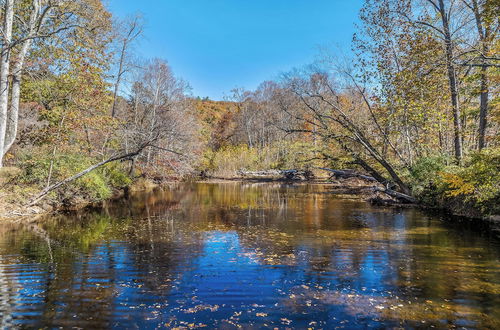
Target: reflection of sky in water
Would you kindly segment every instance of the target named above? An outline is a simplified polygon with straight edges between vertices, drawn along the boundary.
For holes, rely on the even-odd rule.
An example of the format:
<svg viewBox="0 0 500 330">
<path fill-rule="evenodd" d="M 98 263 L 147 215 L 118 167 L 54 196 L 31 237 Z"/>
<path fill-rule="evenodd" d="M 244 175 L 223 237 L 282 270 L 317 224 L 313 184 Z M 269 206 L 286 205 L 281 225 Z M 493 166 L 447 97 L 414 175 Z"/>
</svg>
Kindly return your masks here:
<svg viewBox="0 0 500 330">
<path fill-rule="evenodd" d="M 271 189 L 266 186 L 225 191 L 223 187 L 211 185 L 179 190 L 168 198 L 168 209 L 162 199 L 151 195 L 145 205 L 130 201 L 132 215 L 123 215 L 125 208 L 117 207 L 115 216 L 89 218 L 72 223 L 69 218 L 51 227 L 49 223 L 43 226 L 52 240 L 42 239 L 31 230 L 20 228 L 7 232 L 0 240 L 0 325 L 103 328 L 144 328 L 186 326 L 233 327 L 239 323 L 247 327 L 294 327 L 298 328 L 344 326 L 393 327 L 405 320 L 404 326 L 445 325 L 493 327 L 500 318 L 495 308 L 500 302 L 500 278 L 498 243 L 465 228 L 455 228 L 416 211 L 372 208 L 363 203 L 331 198 L 302 187 Z M 101 236 L 93 236 L 93 228 L 107 228 Z"/>
</svg>

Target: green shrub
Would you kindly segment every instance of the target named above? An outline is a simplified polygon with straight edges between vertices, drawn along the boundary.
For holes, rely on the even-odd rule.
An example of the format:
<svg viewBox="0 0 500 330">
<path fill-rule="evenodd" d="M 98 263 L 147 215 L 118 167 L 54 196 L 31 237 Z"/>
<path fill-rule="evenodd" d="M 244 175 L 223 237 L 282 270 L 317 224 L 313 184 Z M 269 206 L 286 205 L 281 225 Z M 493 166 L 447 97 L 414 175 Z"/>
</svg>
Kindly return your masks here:
<svg viewBox="0 0 500 330">
<path fill-rule="evenodd" d="M 450 199 L 462 199 L 466 202 L 471 203 L 484 214 L 500 214 L 500 147 L 493 149 L 486 149 L 481 152 L 473 153 L 467 160 L 463 167 L 448 167 L 440 173 L 440 179 L 439 190 L 442 191 L 443 197 Z"/>
<path fill-rule="evenodd" d="M 66 150 L 63 152 L 56 153 L 53 158 L 52 150 L 46 148 L 35 148 L 19 155 L 18 162 L 21 172 L 18 177 L 17 181 L 23 184 L 38 186 L 41 189 L 47 185 L 48 178 L 52 162 L 52 171 L 50 183 L 54 183 L 69 177 L 99 162 L 99 160 L 78 151 Z M 120 163 L 110 163 L 89 173 L 59 189 L 57 193 L 57 198 L 61 200 L 76 198 L 82 198 L 86 200 L 97 201 L 109 198 L 112 194 L 113 188 L 120 188 L 126 186 L 131 183 L 131 180 L 123 169 Z"/>
<path fill-rule="evenodd" d="M 481 214 L 485 215 L 500 214 L 500 148 L 485 149 L 481 152 L 475 152 L 469 155 L 462 166 L 448 165 L 449 160 L 442 156 L 422 158 L 417 161 L 410 171 L 410 181 L 414 195 L 426 204 L 452 209 L 458 213 L 474 215 Z"/>
<path fill-rule="evenodd" d="M 439 199 L 441 193 L 438 189 L 438 183 L 440 180 L 440 174 L 445 168 L 448 162 L 447 158 L 441 155 L 436 156 L 424 157 L 417 160 L 410 169 L 408 181 L 412 189 L 413 195 L 419 198 L 423 202 L 429 205 L 436 205 L 436 203 Z"/>
<path fill-rule="evenodd" d="M 109 183 L 112 187 L 121 188 L 128 186 L 132 183 L 132 180 L 128 174 L 124 170 L 121 164 L 116 162 L 114 163 L 109 163 L 105 166 L 104 166 L 102 170 L 104 174 L 108 179 Z"/>
<path fill-rule="evenodd" d="M 440 172 L 445 168 L 448 162 L 445 156 L 437 156 L 425 157 L 418 159 L 415 163 L 411 168 L 410 172 L 413 185 L 414 184 L 427 184 L 435 179 L 439 172 Z"/>
</svg>

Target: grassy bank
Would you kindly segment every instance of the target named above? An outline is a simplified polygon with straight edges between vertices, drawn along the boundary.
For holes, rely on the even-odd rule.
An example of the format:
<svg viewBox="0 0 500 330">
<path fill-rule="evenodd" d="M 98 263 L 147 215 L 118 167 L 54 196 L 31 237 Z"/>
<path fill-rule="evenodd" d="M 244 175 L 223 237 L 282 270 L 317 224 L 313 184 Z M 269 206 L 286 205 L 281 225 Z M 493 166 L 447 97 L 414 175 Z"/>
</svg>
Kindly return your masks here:
<svg viewBox="0 0 500 330">
<path fill-rule="evenodd" d="M 84 207 L 90 205 L 98 205 L 107 200 L 119 197 L 127 190 L 146 190 L 156 186 L 159 180 L 155 173 L 148 173 L 139 168 L 130 168 L 130 162 L 117 162 L 109 163 L 49 193 L 45 198 L 31 207 L 29 202 L 40 192 L 49 185 L 59 182 L 101 161 L 99 158 L 68 150 L 64 153 L 54 155 L 42 148 L 36 148 L 27 153 L 21 153 L 9 167 L 0 168 L 0 218 L 5 218 L 48 213 L 57 210 L 64 210 Z M 180 180 L 166 169 L 161 181 Z"/>
</svg>

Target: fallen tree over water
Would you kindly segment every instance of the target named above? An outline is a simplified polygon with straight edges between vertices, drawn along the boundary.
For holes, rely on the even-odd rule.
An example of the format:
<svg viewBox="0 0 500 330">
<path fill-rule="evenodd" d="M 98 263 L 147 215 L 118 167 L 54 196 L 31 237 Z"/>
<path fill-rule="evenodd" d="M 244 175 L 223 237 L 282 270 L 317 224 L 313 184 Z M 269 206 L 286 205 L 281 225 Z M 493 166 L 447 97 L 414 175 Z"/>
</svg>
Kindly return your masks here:
<svg viewBox="0 0 500 330">
<path fill-rule="evenodd" d="M 331 177 L 334 178 L 359 178 L 368 181 L 374 182 L 378 182 L 378 180 L 373 177 L 357 173 L 356 171 L 352 170 L 338 170 L 326 168 L 318 168 L 318 169 L 326 171 L 332 173 Z"/>
<path fill-rule="evenodd" d="M 36 204 L 46 197 L 50 192 L 55 190 L 86 175 L 91 172 L 107 164 L 118 161 L 134 161 L 136 157 L 140 155 L 142 152 L 148 148 L 159 148 L 154 143 L 159 139 L 159 133 L 141 144 L 137 146 L 135 150 L 130 152 L 122 152 L 121 154 L 113 155 L 107 159 L 93 165 L 73 175 L 58 182 L 48 186 L 31 199 L 27 206 L 32 206 Z M 173 150 L 162 148 L 162 150 L 179 155 L 183 156 L 183 155 Z"/>
<path fill-rule="evenodd" d="M 310 180 L 314 177 L 312 172 L 308 170 L 288 169 L 290 170 L 270 170 L 252 171 L 242 170 L 238 171 L 239 175 L 245 178 L 271 178 L 285 180 L 294 180 L 301 181 Z"/>
<path fill-rule="evenodd" d="M 417 199 L 407 194 L 401 193 L 389 188 L 390 187 L 389 183 L 385 181 L 381 182 L 373 177 L 358 173 L 356 171 L 348 169 L 349 170 L 338 170 L 327 168 L 317 168 L 325 171 L 332 173 L 331 178 L 339 179 L 343 179 L 356 178 L 366 181 L 374 183 L 378 183 L 385 186 L 385 189 L 378 186 L 373 186 L 372 189 L 374 192 L 378 192 L 383 193 L 395 199 L 400 202 L 405 203 L 417 204 Z"/>
<path fill-rule="evenodd" d="M 375 202 L 379 201 L 382 203 L 390 203 L 392 198 L 393 203 L 415 204 L 419 201 L 410 195 L 399 192 L 393 189 L 394 185 L 386 181 L 382 182 L 371 176 L 363 174 L 351 169 L 346 169 L 342 170 L 327 168 L 321 168 L 319 167 L 314 169 L 316 169 L 325 171 L 331 174 L 330 177 L 331 180 L 347 179 L 359 179 L 370 185 L 363 190 L 373 193 L 381 193 L 387 195 L 390 199 L 372 197 L 370 200 Z M 304 181 L 308 181 L 314 178 L 313 173 L 309 170 L 290 169 L 286 170 L 271 170 L 251 171 L 241 170 L 238 172 L 243 178 L 256 179 L 272 179 L 281 180 Z M 359 190 L 356 194 L 360 194 Z"/>
<path fill-rule="evenodd" d="M 52 191 L 81 177 L 109 163 L 122 160 L 131 160 L 135 157 L 141 153 L 141 151 L 148 145 L 142 146 L 137 150 L 133 152 L 128 153 L 111 157 L 103 161 L 93 165 L 78 173 L 74 175 L 56 183 L 49 186 L 44 189 L 38 194 L 29 202 L 28 206 L 32 206 L 36 204 L 48 195 Z"/>
</svg>

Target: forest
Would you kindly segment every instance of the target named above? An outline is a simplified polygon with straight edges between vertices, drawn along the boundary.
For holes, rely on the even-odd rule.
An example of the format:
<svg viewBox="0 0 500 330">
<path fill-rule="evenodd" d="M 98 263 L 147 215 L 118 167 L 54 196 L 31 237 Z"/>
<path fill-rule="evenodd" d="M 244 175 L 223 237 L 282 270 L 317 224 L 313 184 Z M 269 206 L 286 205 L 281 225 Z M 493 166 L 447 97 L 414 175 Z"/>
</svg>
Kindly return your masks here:
<svg viewBox="0 0 500 330">
<path fill-rule="evenodd" d="M 500 3 L 495 0 L 365 0 L 359 15 L 360 22 L 348 53 L 326 48 L 318 49 L 317 60 L 281 74 L 278 80 L 262 82 L 257 89 L 234 88 L 223 101 L 193 96 L 189 82 L 176 75 L 167 58 L 142 58 L 137 55 L 147 18 L 135 13 L 123 19 L 114 17 L 101 0 L 2 0 L 1 5 L 0 108 L 0 207 L 13 211 L 18 205 L 48 207 L 106 200 L 124 188 L 172 181 L 205 178 L 238 178 L 242 171 L 296 170 L 316 172 L 321 168 L 348 170 L 372 177 L 389 190 L 414 198 L 422 204 L 472 216 L 500 215 Z"/>
</svg>

